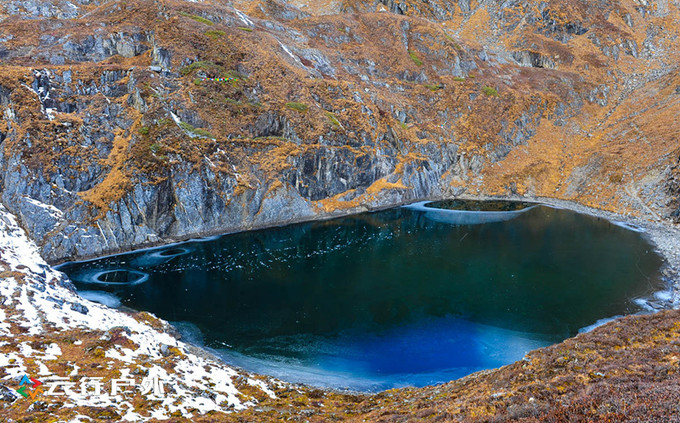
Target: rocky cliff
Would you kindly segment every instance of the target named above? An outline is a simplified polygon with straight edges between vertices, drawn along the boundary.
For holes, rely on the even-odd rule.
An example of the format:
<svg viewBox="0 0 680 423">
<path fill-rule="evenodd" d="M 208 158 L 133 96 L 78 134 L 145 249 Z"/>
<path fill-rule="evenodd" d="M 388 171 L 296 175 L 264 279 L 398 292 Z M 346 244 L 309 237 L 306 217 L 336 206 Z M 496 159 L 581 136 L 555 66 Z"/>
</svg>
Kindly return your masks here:
<svg viewBox="0 0 680 423">
<path fill-rule="evenodd" d="M 217 1 L 190 2 L 170 0 L 53 2 L 4 2 L 0 10 L 0 178 L 3 203 L 16 214 L 47 260 L 57 262 L 177 239 L 316 218 L 456 194 L 542 196 L 574 200 L 590 206 L 659 219 L 677 219 L 680 210 L 678 166 L 680 147 L 677 124 L 680 79 L 677 75 L 677 6 L 666 2 L 614 1 L 398 2 Z"/>
<path fill-rule="evenodd" d="M 660 222 L 646 229 L 672 266 L 680 260 L 674 226 L 680 219 L 680 90 L 677 4 L 663 0 L 510 0 L 503 2 L 467 0 L 288 0 L 136 0 L 5 0 L 0 5 L 0 198 L 0 377 L 0 407 L 5 418 L 20 421 L 151 420 L 170 417 L 178 421 L 641 421 L 662 421 L 677 418 L 680 331 L 677 310 L 624 318 L 555 346 L 529 353 L 523 361 L 436 387 L 391 391 L 369 396 L 322 391 L 283 384 L 230 369 L 173 337 L 169 325 L 145 313 L 121 313 L 79 298 L 66 280 L 38 257 L 57 262 L 197 236 L 343 214 L 421 199 L 459 195 L 551 198 Z M 8 382 L 21 373 L 100 377 L 107 382 L 119 377 L 161 375 L 175 387 L 164 398 L 143 402 L 108 396 L 102 402 L 62 400 L 23 401 Z"/>
</svg>

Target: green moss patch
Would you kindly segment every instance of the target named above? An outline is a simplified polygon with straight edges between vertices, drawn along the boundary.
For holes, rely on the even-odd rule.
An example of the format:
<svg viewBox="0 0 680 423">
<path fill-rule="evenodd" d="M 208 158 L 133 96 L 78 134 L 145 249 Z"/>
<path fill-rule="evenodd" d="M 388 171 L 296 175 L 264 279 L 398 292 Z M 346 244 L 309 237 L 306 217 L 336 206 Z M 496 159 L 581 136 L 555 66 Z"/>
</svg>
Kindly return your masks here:
<svg viewBox="0 0 680 423">
<path fill-rule="evenodd" d="M 482 91 L 485 95 L 490 96 L 498 97 L 499 95 L 498 90 L 497 92 L 496 88 L 488 86 L 484 86 L 482 89 Z"/>
<path fill-rule="evenodd" d="M 210 31 L 206 31 L 205 34 L 206 35 L 211 38 L 216 39 L 217 39 L 225 35 L 226 34 L 224 31 L 218 30 L 208 30 Z"/>
<path fill-rule="evenodd" d="M 182 16 L 189 18 L 193 20 L 210 26 L 214 25 L 214 22 L 210 20 L 200 16 L 190 14 L 186 12 L 180 12 L 179 14 Z"/>
<path fill-rule="evenodd" d="M 412 61 L 418 66 L 423 66 L 423 62 L 422 61 L 413 51 L 409 50 L 408 53 Z"/>
<path fill-rule="evenodd" d="M 294 110 L 302 113 L 307 111 L 309 107 L 306 104 L 298 102 L 286 102 L 286 107 L 292 110 Z"/>
</svg>

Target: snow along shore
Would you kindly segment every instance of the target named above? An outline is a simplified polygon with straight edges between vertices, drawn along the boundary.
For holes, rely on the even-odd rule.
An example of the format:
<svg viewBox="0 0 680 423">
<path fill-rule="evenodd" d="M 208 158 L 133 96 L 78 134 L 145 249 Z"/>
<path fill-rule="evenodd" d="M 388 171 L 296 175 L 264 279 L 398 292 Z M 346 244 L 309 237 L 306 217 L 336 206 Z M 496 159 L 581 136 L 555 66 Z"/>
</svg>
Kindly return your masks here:
<svg viewBox="0 0 680 423">
<path fill-rule="evenodd" d="M 33 401 L 42 401 L 44 410 L 50 410 L 49 404 L 53 399 L 63 403 L 53 411 L 61 421 L 87 421 L 92 419 L 81 413 L 89 407 L 99 407 L 122 420 L 137 421 L 175 417 L 189 418 L 212 411 L 225 412 L 242 409 L 257 404 L 256 396 L 275 397 L 267 383 L 222 364 L 201 351 L 174 338 L 167 323 L 147 313 L 127 314 L 87 300 L 77 294 L 66 276 L 47 265 L 40 256 L 37 248 L 18 225 L 13 215 L 0 205 L 0 407 L 16 411 L 18 417 L 36 407 Z M 17 391 L 24 374 L 38 379 L 43 383 L 42 392 L 34 392 L 37 398 L 23 397 Z M 115 379 L 124 388 L 113 392 L 111 384 Z M 239 387 L 247 387 L 248 395 L 241 393 Z M 64 382 L 71 387 L 54 386 Z M 29 393 L 38 388 L 28 388 Z"/>
</svg>

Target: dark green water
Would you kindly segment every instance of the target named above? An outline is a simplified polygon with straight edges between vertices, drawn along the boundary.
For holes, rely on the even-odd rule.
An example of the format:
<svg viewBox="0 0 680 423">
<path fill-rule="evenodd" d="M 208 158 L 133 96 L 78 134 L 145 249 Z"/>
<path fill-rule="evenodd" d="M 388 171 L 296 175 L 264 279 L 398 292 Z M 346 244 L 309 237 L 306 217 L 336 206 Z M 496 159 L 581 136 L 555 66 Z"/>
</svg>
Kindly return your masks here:
<svg viewBox="0 0 680 423">
<path fill-rule="evenodd" d="M 484 368 L 496 367 L 519 359 L 529 350 L 560 341 L 602 318 L 641 311 L 634 301 L 663 288 L 659 272 L 661 260 L 639 234 L 604 220 L 567 211 L 540 206 L 525 210 L 511 220 L 473 225 L 457 225 L 429 219 L 427 212 L 402 208 L 331 220 L 237 234 L 61 266 L 85 296 L 105 302 L 115 300 L 134 309 L 145 310 L 178 324 L 188 338 L 213 348 L 228 362 L 291 381 L 366 390 L 444 382 Z"/>
<path fill-rule="evenodd" d="M 535 203 L 522 202 L 516 201 L 486 201 L 468 200 L 452 199 L 426 203 L 424 206 L 430 208 L 437 208 L 454 210 L 477 211 L 515 211 L 524 209 L 535 205 Z"/>
</svg>

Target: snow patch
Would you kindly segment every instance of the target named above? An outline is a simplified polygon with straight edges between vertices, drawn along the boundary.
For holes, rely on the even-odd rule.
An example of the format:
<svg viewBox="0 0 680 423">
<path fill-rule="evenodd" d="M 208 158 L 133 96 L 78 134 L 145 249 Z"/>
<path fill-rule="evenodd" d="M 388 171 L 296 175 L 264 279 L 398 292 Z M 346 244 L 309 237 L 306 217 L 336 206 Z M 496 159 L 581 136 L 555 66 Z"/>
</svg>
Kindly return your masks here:
<svg viewBox="0 0 680 423">
<path fill-rule="evenodd" d="M 254 25 L 253 21 L 245 14 L 239 10 L 235 8 L 234 9 L 236 13 L 243 23 L 249 26 L 249 27 L 253 27 Z"/>
<path fill-rule="evenodd" d="M 39 321 L 39 316 L 37 311 L 30 303 L 28 296 L 28 291 L 27 286 L 23 285 L 21 291 L 19 298 L 19 304 L 15 307 L 18 309 L 23 310 L 23 315 L 25 326 L 27 327 L 29 335 L 36 335 L 40 333 L 41 329 Z"/>
<path fill-rule="evenodd" d="M 298 57 L 294 55 L 288 47 L 279 41 L 278 41 L 280 46 L 284 51 L 289 56 L 293 59 L 295 63 L 301 67 L 306 68 L 301 62 Z"/>
<path fill-rule="evenodd" d="M 0 365 L 3 369 L 7 375 L 2 378 L 8 380 L 15 379 L 24 375 L 27 371 L 26 366 L 25 368 L 23 357 L 18 353 L 11 352 L 9 353 L 0 353 Z"/>
<path fill-rule="evenodd" d="M 7 322 L 7 316 L 4 310 L 0 309 L 0 335 L 11 335 L 10 329 L 11 325 Z M 2 343 L 0 343 L 1 347 Z"/>
<path fill-rule="evenodd" d="M 258 387 L 270 397 L 270 398 L 275 399 L 277 398 L 275 394 L 263 381 L 251 378 L 250 378 L 246 381 L 249 385 Z"/>
<path fill-rule="evenodd" d="M 52 374 L 51 372 L 45 364 L 40 361 L 36 361 L 36 364 L 37 362 L 39 368 L 38 373 L 39 376 L 48 376 Z"/>
<path fill-rule="evenodd" d="M 235 370 L 223 364 L 191 353 L 186 345 L 172 336 L 126 314 L 81 297 L 70 289 L 65 275 L 47 265 L 39 255 L 37 249 L 4 206 L 0 205 L 0 253 L 5 269 L 20 273 L 22 277 L 8 276 L 0 279 L 0 333 L 11 335 L 10 329 L 17 326 L 25 328 L 18 337 L 41 334 L 49 330 L 65 330 L 81 329 L 87 332 L 98 330 L 106 333 L 115 328 L 123 328 L 119 335 L 127 337 L 133 346 L 128 349 L 117 345 L 104 351 L 110 369 L 118 369 L 123 377 L 130 376 L 130 370 L 124 367 L 135 367 L 141 360 L 152 365 L 148 375 L 156 375 L 166 388 L 163 397 L 156 397 L 148 415 L 140 415 L 123 395 L 75 396 L 64 396 L 64 407 L 91 406 L 112 408 L 128 420 L 137 422 L 152 419 L 166 419 L 178 411 L 186 418 L 191 418 L 196 411 L 202 414 L 212 411 L 225 412 L 242 409 L 254 405 L 256 401 L 242 401 L 233 379 L 240 376 Z M 38 371 L 45 383 L 50 380 L 49 369 L 44 362 L 57 359 L 64 360 L 73 368 L 70 375 L 78 375 L 79 366 L 63 358 L 59 345 L 52 343 L 40 350 L 32 347 L 28 342 L 16 342 L 17 351 L 0 354 L 0 365 L 5 373 L 2 379 L 13 379 L 28 373 L 24 359 L 30 357 L 37 361 Z M 274 392 L 263 381 L 248 382 L 254 384 L 273 399 Z M 166 363 L 169 359 L 175 364 L 174 369 L 167 370 L 154 363 Z M 9 316 L 7 307 L 11 307 L 20 312 Z M 85 416 L 77 416 L 71 421 L 87 421 Z M 100 298 L 102 302 L 112 302 L 110 297 Z M 83 345 L 79 339 L 73 345 Z"/>
<path fill-rule="evenodd" d="M 641 233 L 645 232 L 645 229 L 631 223 L 629 223 L 621 221 L 610 221 L 615 225 L 632 231 Z"/>
<path fill-rule="evenodd" d="M 56 360 L 58 356 L 62 356 L 62 352 L 58 344 L 54 343 L 51 343 L 47 348 L 44 353 L 45 355 L 45 359 L 49 359 Z M 48 358 L 48 357 L 52 357 L 53 358 Z"/>
<path fill-rule="evenodd" d="M 46 108 L 45 110 L 45 114 L 48 119 L 49 120 L 51 121 L 55 119 L 56 117 L 57 110 L 54 108 Z"/>
</svg>

